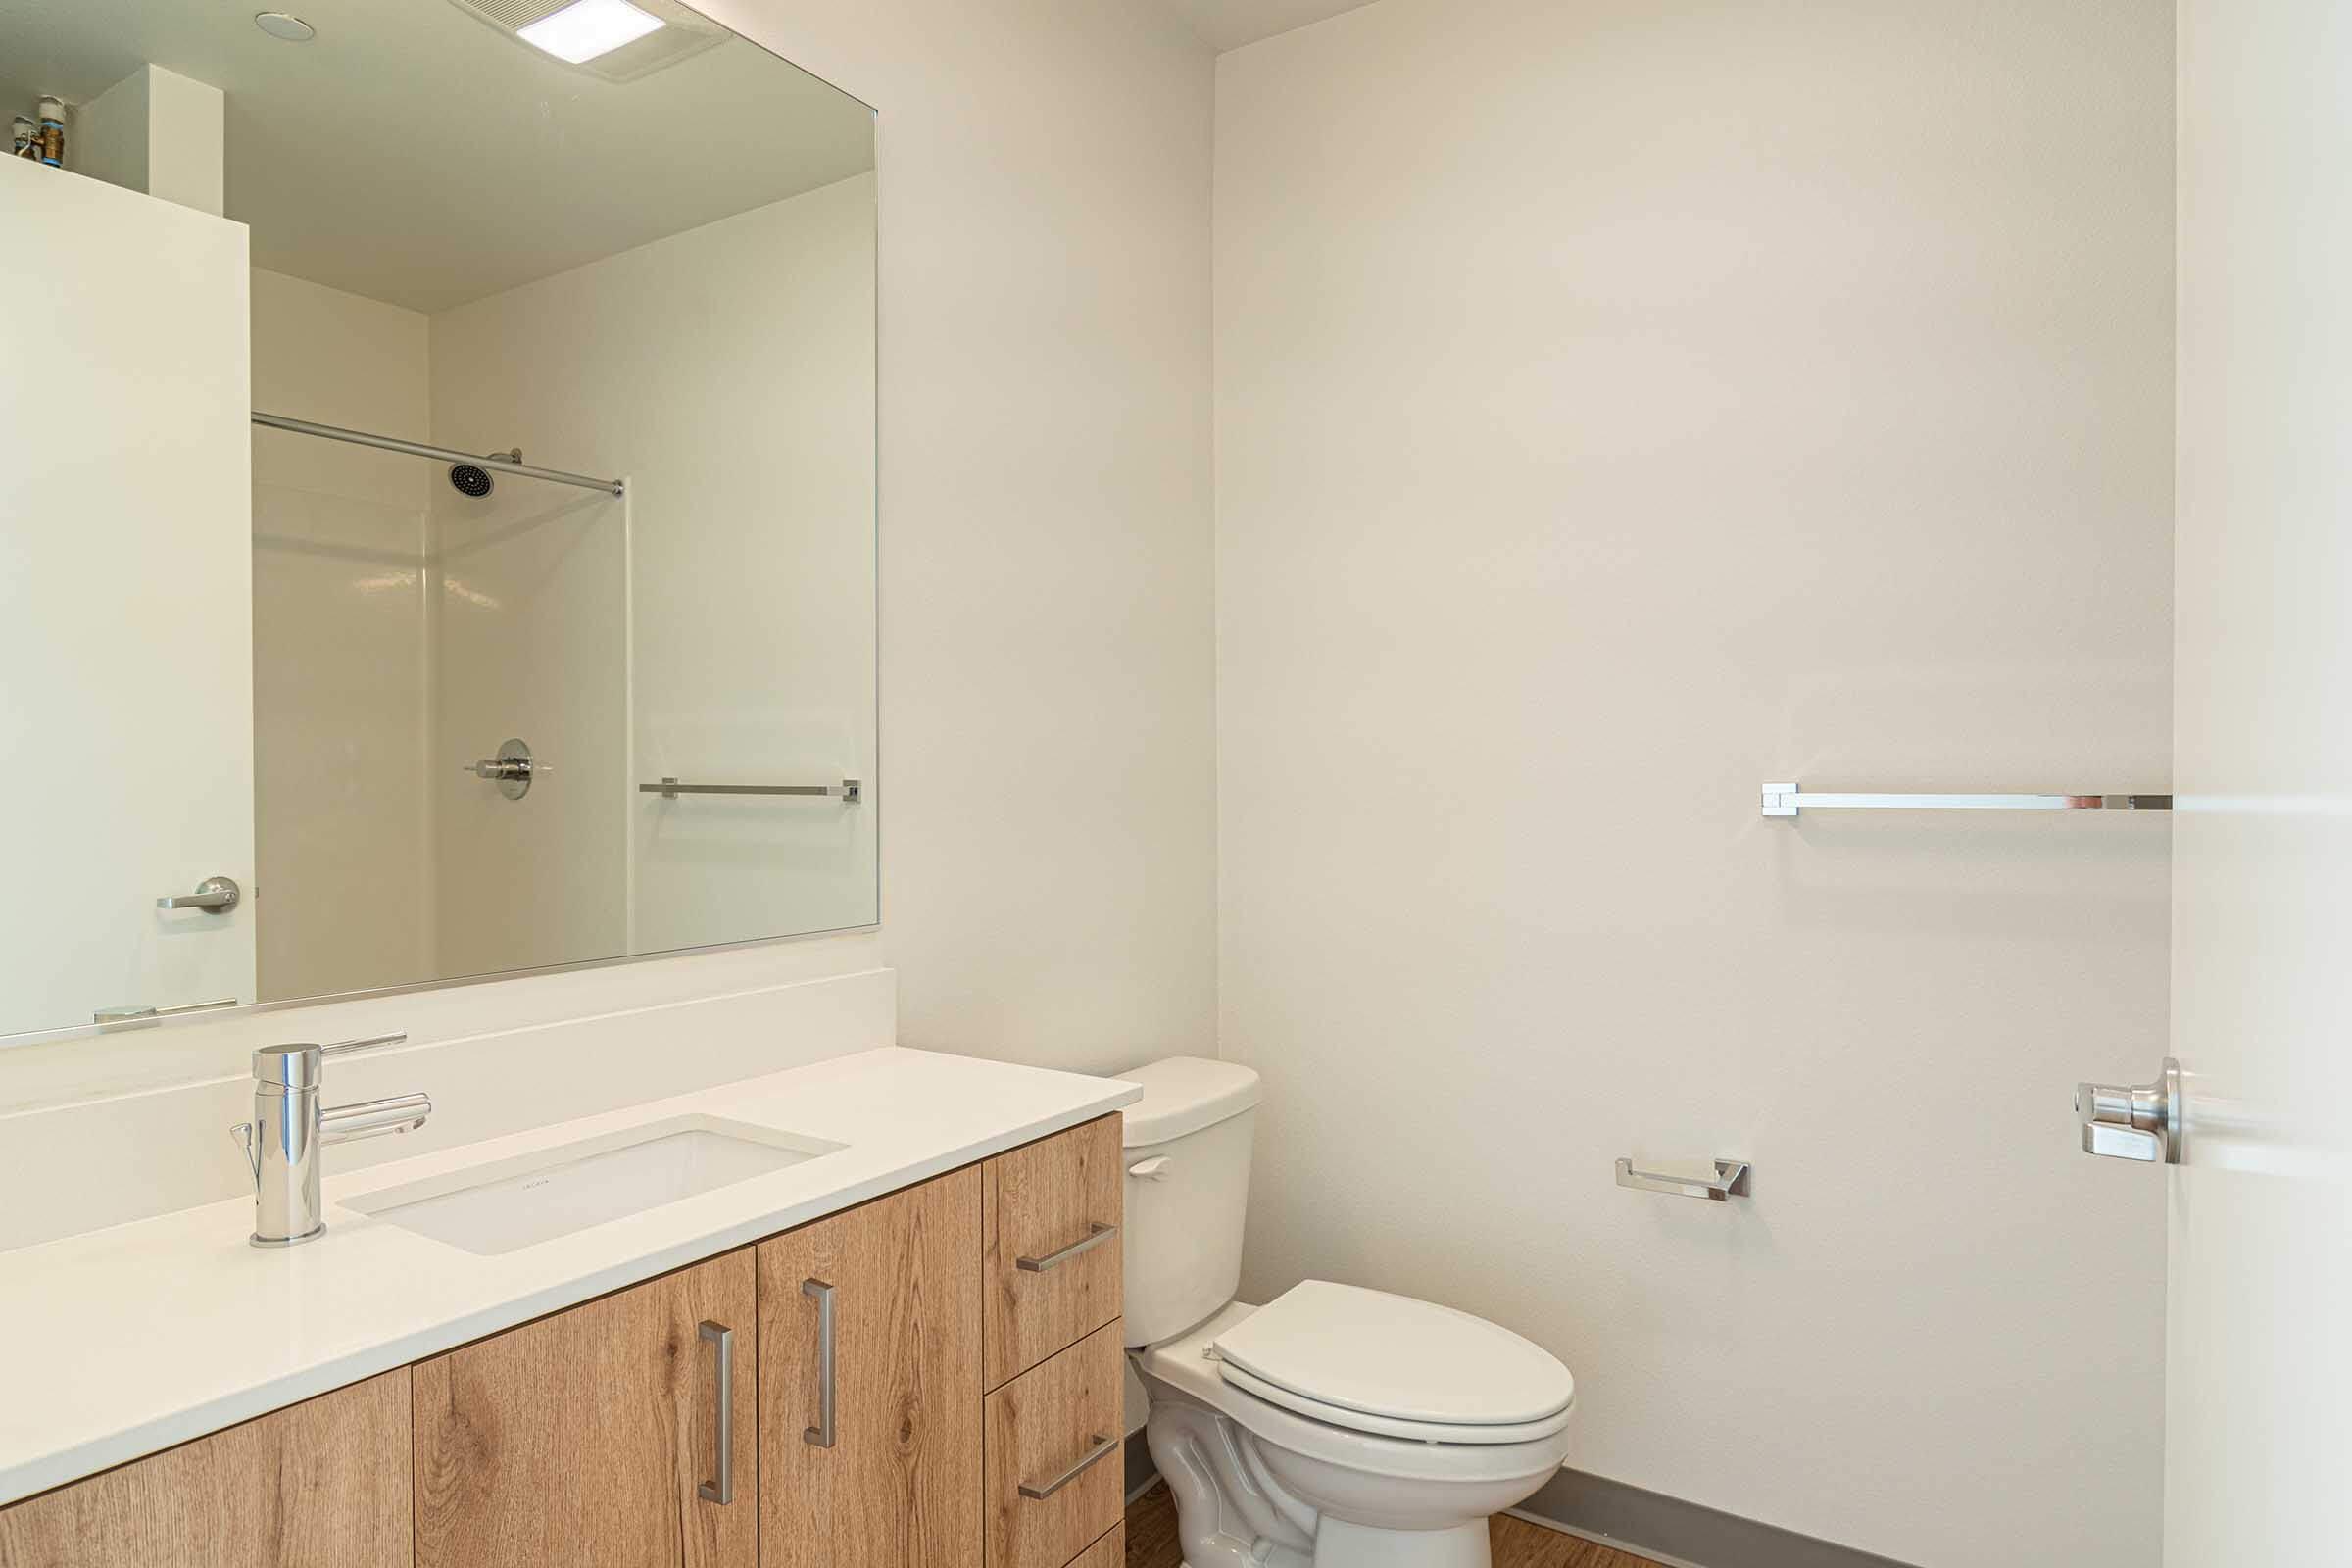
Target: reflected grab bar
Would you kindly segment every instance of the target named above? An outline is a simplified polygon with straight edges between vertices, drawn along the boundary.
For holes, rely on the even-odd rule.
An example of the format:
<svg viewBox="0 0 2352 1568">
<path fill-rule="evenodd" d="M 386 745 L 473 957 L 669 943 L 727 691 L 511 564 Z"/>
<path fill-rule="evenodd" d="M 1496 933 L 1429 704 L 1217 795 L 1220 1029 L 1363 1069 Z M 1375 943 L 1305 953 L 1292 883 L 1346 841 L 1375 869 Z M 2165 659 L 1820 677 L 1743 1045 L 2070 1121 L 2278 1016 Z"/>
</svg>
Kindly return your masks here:
<svg viewBox="0 0 2352 1568">
<path fill-rule="evenodd" d="M 837 798 L 848 804 L 860 804 L 862 781 L 848 778 L 835 785 L 731 784 L 688 783 L 666 776 L 657 783 L 640 783 L 639 793 L 657 794 L 668 800 L 687 795 L 735 796 L 784 796 Z"/>
</svg>

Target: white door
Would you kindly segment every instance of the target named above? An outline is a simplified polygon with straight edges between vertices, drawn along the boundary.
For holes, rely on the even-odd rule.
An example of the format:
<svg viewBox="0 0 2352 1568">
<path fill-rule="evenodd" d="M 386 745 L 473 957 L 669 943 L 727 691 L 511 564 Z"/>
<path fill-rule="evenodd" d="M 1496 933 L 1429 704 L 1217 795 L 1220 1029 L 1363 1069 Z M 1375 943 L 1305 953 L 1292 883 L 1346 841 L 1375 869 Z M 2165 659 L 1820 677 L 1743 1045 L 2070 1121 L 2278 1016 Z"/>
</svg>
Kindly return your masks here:
<svg viewBox="0 0 2352 1568">
<path fill-rule="evenodd" d="M 99 1008 L 255 999 L 254 899 L 221 911 L 158 909 L 156 902 L 222 876 L 251 891 L 253 848 L 248 251 L 244 225 L 66 172 L 0 158 L 0 235 L 7 238 L 6 289 L 0 292 L 0 766 L 9 896 L 0 901 L 0 1033 L 89 1023 Z"/>
<path fill-rule="evenodd" d="M 2183 0 L 2180 7 L 2180 304 L 2174 1049 L 2185 1072 L 2185 1161 L 2171 1173 L 2166 1542 L 2168 1568 L 2331 1568 L 2352 1561 L 2345 1504 L 2352 1488 L 2352 193 L 2343 163 L 2352 128 L 2352 9 L 2338 0 Z"/>
</svg>

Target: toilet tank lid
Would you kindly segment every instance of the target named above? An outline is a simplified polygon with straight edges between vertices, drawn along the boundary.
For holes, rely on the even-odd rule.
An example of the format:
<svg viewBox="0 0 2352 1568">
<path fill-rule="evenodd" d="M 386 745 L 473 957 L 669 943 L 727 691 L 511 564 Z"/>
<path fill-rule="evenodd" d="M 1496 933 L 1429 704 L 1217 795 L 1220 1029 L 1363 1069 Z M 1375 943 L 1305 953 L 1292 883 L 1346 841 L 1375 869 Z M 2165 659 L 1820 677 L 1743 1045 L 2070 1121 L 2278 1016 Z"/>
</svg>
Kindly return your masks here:
<svg viewBox="0 0 2352 1568">
<path fill-rule="evenodd" d="M 1179 1056 L 1159 1060 L 1118 1075 L 1122 1080 L 1143 1086 L 1144 1098 L 1124 1108 L 1123 1146 L 1130 1149 L 1163 1143 L 1209 1126 L 1256 1106 L 1260 1098 L 1258 1074 L 1244 1065 L 1207 1058 Z"/>
</svg>

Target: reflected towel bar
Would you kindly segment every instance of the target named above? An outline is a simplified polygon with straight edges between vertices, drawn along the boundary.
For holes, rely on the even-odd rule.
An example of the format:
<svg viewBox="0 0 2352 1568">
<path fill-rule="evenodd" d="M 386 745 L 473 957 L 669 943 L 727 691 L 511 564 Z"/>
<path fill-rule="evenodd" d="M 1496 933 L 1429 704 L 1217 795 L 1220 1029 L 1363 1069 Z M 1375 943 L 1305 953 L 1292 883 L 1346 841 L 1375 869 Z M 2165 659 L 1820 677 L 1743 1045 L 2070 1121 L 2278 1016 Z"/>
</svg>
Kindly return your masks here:
<svg viewBox="0 0 2352 1568">
<path fill-rule="evenodd" d="M 467 465 L 498 474 L 507 474 L 591 489 L 621 497 L 626 492 L 623 482 L 528 466 L 494 457 L 462 452 L 425 443 L 335 426 L 254 410 L 250 421 L 263 426 L 454 464 Z"/>
<path fill-rule="evenodd" d="M 1796 782 L 1766 782 L 1762 787 L 1762 815 L 1769 817 L 1797 817 L 1800 808 L 1819 808 L 2169 811 L 2174 808 L 2171 794 L 1934 794 L 1803 792 Z"/>
<path fill-rule="evenodd" d="M 840 798 L 845 804 L 860 804 L 862 784 L 858 779 L 846 779 L 835 785 L 689 784 L 666 776 L 658 783 L 640 783 L 639 793 L 659 794 L 667 800 L 686 795 L 736 796 L 787 796 Z"/>
</svg>

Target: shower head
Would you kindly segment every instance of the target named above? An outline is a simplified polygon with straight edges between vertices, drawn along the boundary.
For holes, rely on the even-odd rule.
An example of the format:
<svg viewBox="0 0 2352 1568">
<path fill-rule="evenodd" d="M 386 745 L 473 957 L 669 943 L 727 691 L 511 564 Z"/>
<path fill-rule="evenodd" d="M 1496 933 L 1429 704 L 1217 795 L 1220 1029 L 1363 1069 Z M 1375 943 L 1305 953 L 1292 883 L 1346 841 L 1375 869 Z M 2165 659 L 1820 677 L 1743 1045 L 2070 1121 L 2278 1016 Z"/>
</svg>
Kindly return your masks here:
<svg viewBox="0 0 2352 1568">
<path fill-rule="evenodd" d="M 489 495 L 494 488 L 494 480 L 488 471 L 473 464 L 462 463 L 452 466 L 448 472 L 449 481 L 456 490 L 469 498 L 478 499 Z M 485 455 L 493 461 L 520 465 L 522 450 L 518 447 L 509 451 Z"/>
</svg>

